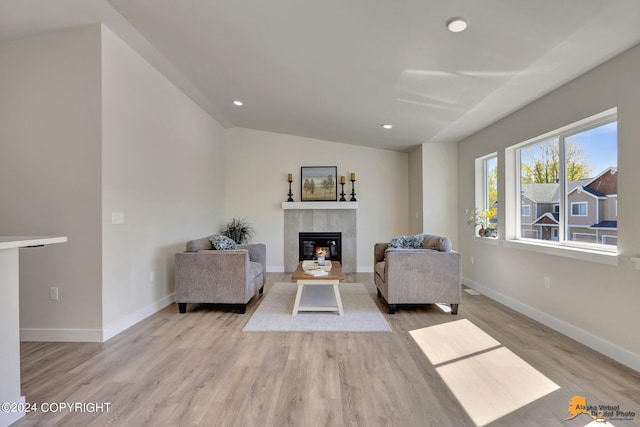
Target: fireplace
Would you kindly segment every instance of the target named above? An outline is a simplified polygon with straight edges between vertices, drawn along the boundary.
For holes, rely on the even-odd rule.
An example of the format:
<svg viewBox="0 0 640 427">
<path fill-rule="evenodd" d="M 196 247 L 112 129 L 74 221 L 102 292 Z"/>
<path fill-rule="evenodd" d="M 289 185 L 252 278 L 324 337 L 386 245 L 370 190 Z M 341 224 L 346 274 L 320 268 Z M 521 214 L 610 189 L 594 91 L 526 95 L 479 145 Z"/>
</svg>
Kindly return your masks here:
<svg viewBox="0 0 640 427">
<path fill-rule="evenodd" d="M 284 215 L 284 272 L 294 272 L 301 258 L 299 233 L 311 232 L 322 233 L 341 233 L 339 256 L 342 269 L 345 273 L 357 272 L 357 216 L 358 202 L 281 202 Z"/>
<path fill-rule="evenodd" d="M 342 245 L 342 232 L 299 232 L 299 261 L 316 259 L 316 250 L 321 249 L 325 251 L 327 260 L 332 260 L 342 262 L 342 253 L 341 249 Z"/>
</svg>

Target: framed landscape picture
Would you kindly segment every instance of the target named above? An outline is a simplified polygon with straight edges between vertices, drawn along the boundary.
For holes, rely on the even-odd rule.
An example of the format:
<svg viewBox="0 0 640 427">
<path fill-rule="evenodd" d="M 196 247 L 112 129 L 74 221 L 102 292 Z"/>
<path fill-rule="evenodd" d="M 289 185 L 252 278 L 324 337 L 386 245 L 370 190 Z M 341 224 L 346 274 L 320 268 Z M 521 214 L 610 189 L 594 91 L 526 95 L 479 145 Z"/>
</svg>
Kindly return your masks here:
<svg viewBox="0 0 640 427">
<path fill-rule="evenodd" d="M 337 201 L 337 167 L 333 166 L 312 167 L 304 166 L 301 169 L 301 201 Z"/>
</svg>

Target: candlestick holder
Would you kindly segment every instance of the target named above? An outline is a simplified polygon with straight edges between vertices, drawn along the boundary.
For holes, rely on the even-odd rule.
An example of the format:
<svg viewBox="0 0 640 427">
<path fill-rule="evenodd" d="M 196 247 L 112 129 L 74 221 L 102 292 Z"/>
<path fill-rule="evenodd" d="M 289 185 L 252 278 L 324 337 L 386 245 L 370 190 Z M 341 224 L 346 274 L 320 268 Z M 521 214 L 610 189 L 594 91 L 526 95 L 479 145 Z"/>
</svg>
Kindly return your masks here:
<svg viewBox="0 0 640 427">
<path fill-rule="evenodd" d="M 288 198 L 287 202 L 292 202 L 294 201 L 292 197 L 293 194 L 291 188 L 292 181 L 288 181 L 289 183 L 289 187 Z"/>
<path fill-rule="evenodd" d="M 345 197 L 344 188 L 345 183 L 341 183 L 341 194 L 340 192 L 341 197 L 339 201 L 346 201 Z"/>
<path fill-rule="evenodd" d="M 357 201 L 355 197 L 356 195 L 354 186 L 355 180 L 356 179 L 351 179 L 352 187 L 351 197 L 350 201 L 355 202 Z"/>
</svg>

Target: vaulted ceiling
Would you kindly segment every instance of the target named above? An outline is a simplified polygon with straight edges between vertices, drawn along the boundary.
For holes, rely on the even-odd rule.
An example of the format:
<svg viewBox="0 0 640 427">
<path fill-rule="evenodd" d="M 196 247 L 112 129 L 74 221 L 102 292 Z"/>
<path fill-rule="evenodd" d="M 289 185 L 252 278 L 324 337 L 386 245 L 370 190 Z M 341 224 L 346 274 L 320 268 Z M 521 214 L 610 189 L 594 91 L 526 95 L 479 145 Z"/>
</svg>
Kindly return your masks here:
<svg viewBox="0 0 640 427">
<path fill-rule="evenodd" d="M 281 0 L 259 1 L 219 0 L 3 0 L 0 4 L 0 39 L 9 39 L 68 27 L 102 22 L 133 47 L 226 127 L 241 127 L 401 151 L 426 142 L 454 142 L 464 138 L 640 42 L 640 0 L 397 0 Z M 445 24 L 449 17 L 463 16 L 470 25 L 463 33 L 449 33 Z M 233 100 L 242 100 L 243 107 L 234 106 Z M 393 128 L 385 131 L 381 124 L 393 124 Z"/>
</svg>

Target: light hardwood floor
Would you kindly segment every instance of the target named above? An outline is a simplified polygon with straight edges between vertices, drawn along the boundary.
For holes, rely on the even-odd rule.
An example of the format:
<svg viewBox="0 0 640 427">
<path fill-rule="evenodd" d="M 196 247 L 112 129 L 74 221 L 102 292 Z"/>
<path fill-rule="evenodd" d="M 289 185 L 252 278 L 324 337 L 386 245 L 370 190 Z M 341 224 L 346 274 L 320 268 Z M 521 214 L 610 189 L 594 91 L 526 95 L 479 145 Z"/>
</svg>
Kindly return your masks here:
<svg viewBox="0 0 640 427">
<path fill-rule="evenodd" d="M 109 402 L 109 411 L 100 413 L 30 413 L 13 426 L 319 426 L 474 426 L 473 422 L 411 336 L 408 331 L 466 318 L 558 385 L 560 389 L 492 422 L 489 426 L 586 426 L 591 420 L 584 415 L 567 422 L 569 400 L 575 395 L 585 396 L 589 404 L 614 404 L 638 414 L 633 421 L 611 421 L 616 427 L 640 425 L 640 373 L 627 368 L 483 296 L 472 296 L 464 293 L 458 316 L 443 313 L 435 306 L 400 307 L 395 315 L 389 315 L 376 295 L 372 273 L 347 274 L 346 282 L 364 282 L 392 327 L 392 333 L 269 333 L 241 332 L 260 300 L 251 300 L 246 314 L 190 305 L 186 314 L 179 314 L 176 304 L 168 307 L 104 343 L 21 343 L 22 391 L 29 403 L 82 402 Z M 269 273 L 265 293 L 276 282 L 289 280 L 291 274 Z M 485 396 L 489 405 L 492 396 Z"/>
</svg>

